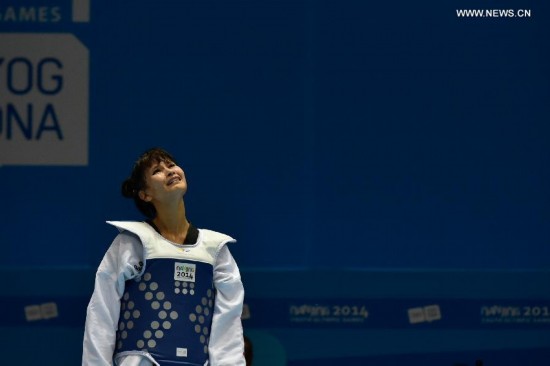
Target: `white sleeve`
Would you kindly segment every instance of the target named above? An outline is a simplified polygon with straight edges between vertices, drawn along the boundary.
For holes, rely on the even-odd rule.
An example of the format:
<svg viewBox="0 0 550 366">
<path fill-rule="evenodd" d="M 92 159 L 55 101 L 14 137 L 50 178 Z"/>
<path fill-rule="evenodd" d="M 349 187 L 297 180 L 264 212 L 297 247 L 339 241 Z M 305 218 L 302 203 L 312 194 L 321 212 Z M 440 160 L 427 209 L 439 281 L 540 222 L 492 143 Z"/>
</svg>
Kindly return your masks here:
<svg viewBox="0 0 550 366">
<path fill-rule="evenodd" d="M 241 318 L 244 296 L 244 291 L 238 267 L 229 250 L 225 244 L 218 254 L 214 268 L 214 281 L 217 292 L 215 302 L 209 346 L 209 366 L 245 366 L 243 332 Z"/>
<path fill-rule="evenodd" d="M 120 312 L 120 300 L 125 290 L 125 281 L 138 275 L 143 266 L 143 247 L 137 237 L 127 233 L 122 233 L 116 237 L 103 259 L 97 270 L 94 291 L 88 306 L 83 345 L 82 366 L 113 366 L 113 356 L 116 334 Z"/>
</svg>

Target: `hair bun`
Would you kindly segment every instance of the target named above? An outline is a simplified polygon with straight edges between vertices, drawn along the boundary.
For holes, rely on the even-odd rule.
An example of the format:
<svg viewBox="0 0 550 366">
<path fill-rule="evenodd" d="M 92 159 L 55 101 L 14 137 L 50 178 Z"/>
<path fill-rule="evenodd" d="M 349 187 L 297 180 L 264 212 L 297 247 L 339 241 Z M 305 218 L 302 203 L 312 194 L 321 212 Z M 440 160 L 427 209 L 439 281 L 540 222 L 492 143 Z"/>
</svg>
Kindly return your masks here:
<svg viewBox="0 0 550 366">
<path fill-rule="evenodd" d="M 133 180 L 129 178 L 122 183 L 121 190 L 122 195 L 127 198 L 133 198 L 135 195 L 135 186 Z"/>
</svg>

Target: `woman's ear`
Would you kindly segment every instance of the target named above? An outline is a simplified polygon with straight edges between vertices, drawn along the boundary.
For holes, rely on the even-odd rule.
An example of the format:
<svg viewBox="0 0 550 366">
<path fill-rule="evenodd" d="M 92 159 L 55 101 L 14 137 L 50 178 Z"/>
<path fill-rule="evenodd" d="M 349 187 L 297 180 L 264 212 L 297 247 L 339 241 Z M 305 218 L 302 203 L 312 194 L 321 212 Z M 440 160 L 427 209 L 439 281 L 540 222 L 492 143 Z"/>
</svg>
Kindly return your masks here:
<svg viewBox="0 0 550 366">
<path fill-rule="evenodd" d="M 146 194 L 144 190 L 140 190 L 138 194 L 140 199 L 146 202 L 150 202 L 151 201 L 151 197 L 150 196 Z"/>
</svg>

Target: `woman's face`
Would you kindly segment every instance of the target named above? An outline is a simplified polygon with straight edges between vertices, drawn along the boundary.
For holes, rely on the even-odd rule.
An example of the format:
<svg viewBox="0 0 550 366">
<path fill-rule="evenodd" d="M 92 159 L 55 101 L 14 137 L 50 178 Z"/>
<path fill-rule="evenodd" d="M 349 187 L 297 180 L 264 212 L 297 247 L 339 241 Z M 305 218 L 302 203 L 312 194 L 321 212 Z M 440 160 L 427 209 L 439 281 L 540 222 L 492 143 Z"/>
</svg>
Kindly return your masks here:
<svg viewBox="0 0 550 366">
<path fill-rule="evenodd" d="M 144 175 L 145 173 L 146 188 L 139 193 L 141 199 L 147 202 L 151 202 L 153 203 L 176 199 L 180 199 L 185 193 L 187 189 L 187 184 L 183 170 L 173 162 L 169 161 L 160 161 L 152 164 L 149 168 L 145 169 Z"/>
</svg>

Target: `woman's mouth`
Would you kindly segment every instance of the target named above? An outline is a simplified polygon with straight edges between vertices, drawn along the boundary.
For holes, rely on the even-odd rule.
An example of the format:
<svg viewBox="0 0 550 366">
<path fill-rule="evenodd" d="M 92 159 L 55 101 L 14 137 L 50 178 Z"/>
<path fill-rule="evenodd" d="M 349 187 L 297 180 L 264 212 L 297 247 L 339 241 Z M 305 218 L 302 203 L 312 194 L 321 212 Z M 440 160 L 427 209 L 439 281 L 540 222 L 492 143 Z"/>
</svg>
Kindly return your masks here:
<svg viewBox="0 0 550 366">
<path fill-rule="evenodd" d="M 177 177 L 173 177 L 168 180 L 167 183 L 168 186 L 172 185 L 182 180 L 181 179 L 179 176 L 175 176 Z"/>
</svg>

